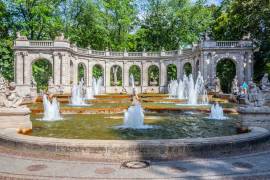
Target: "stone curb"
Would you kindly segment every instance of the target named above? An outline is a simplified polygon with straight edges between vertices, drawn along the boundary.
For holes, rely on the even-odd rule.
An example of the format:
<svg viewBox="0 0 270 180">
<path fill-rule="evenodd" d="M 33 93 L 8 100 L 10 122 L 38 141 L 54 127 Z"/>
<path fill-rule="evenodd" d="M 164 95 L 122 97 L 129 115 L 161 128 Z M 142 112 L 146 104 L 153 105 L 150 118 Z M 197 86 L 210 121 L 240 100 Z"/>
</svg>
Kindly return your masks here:
<svg viewBox="0 0 270 180">
<path fill-rule="evenodd" d="M 3 129 L 0 135 L 0 144 L 14 147 L 17 149 L 28 150 L 51 153 L 55 153 L 61 155 L 83 157 L 89 157 L 94 160 L 111 161 L 118 161 L 131 159 L 164 160 L 172 160 L 187 157 L 202 157 L 210 153 L 218 151 L 225 153 L 235 150 L 240 150 L 244 148 L 251 148 L 256 146 L 257 144 L 266 140 L 270 137 L 269 131 L 263 128 L 257 127 L 251 127 L 251 132 L 244 134 L 229 136 L 205 138 L 168 139 L 158 140 L 92 140 L 70 139 L 64 139 L 39 137 L 17 134 L 15 128 Z"/>
</svg>

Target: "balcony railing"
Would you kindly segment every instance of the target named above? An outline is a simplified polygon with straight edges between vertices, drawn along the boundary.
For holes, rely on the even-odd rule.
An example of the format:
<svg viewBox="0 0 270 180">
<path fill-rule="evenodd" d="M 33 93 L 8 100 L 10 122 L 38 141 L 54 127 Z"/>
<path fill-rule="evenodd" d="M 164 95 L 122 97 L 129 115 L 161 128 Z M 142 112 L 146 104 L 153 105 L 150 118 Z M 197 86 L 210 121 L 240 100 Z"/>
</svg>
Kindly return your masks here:
<svg viewBox="0 0 270 180">
<path fill-rule="evenodd" d="M 167 51 L 155 52 L 123 52 L 103 51 L 93 50 L 81 48 L 79 48 L 75 45 L 71 44 L 67 41 L 36 41 L 20 40 L 16 40 L 15 43 L 15 48 L 18 47 L 49 48 L 53 47 L 54 48 L 68 48 L 74 52 L 80 54 L 98 56 L 120 57 L 166 57 L 166 56 L 170 57 L 182 55 L 187 55 L 191 54 L 195 47 L 196 48 L 222 48 L 220 49 L 227 48 L 253 48 L 253 45 L 251 41 L 202 41 L 201 44 L 193 46 L 193 48 L 187 48 L 180 50 Z"/>
<path fill-rule="evenodd" d="M 53 47 L 54 46 L 54 42 L 52 41 L 29 41 L 30 48 L 31 47 Z"/>
</svg>

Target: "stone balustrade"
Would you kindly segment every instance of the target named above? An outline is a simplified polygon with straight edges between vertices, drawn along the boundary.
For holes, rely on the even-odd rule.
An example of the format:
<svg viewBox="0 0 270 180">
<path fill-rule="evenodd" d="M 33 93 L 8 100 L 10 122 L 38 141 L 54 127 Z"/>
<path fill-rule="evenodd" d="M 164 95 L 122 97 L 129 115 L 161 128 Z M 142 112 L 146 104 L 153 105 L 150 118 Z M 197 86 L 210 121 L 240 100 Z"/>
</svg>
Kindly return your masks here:
<svg viewBox="0 0 270 180">
<path fill-rule="evenodd" d="M 195 50 L 193 49 L 204 48 L 211 48 L 215 49 L 224 48 L 228 49 L 235 48 L 251 48 L 253 45 L 251 41 L 202 41 L 200 45 L 195 45 L 191 48 L 186 48 L 182 50 L 178 50 L 166 51 L 163 50 L 159 52 L 126 52 L 102 51 L 80 48 L 78 47 L 65 40 L 61 41 L 36 41 L 20 40 L 16 40 L 14 44 L 15 44 L 14 48 L 22 48 L 20 47 L 29 48 L 68 48 L 72 50 L 73 52 L 84 55 L 102 56 L 119 57 L 171 57 L 192 53 L 190 52 Z"/>
</svg>

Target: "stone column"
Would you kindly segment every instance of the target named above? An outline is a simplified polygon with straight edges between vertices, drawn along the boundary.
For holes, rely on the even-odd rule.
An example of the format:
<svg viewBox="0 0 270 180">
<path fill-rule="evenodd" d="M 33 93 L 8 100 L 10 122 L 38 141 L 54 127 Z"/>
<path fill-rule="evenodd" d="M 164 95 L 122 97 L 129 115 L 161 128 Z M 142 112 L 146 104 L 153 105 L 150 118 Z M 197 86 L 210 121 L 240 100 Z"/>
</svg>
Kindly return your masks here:
<svg viewBox="0 0 270 180">
<path fill-rule="evenodd" d="M 53 55 L 54 62 L 53 65 L 53 73 L 54 85 L 58 85 L 60 84 L 61 68 L 61 58 L 58 56 L 60 56 L 59 52 L 54 52 Z"/>
<path fill-rule="evenodd" d="M 126 62 L 124 62 L 123 67 L 123 86 L 125 87 L 129 87 L 130 86 L 129 81 L 129 71 L 130 65 Z"/>
<path fill-rule="evenodd" d="M 62 65 L 60 71 L 61 76 L 60 81 L 60 83 L 66 86 L 69 86 L 70 84 L 70 77 L 71 79 L 70 70 L 70 56 L 69 54 L 61 53 L 61 63 Z"/>
<path fill-rule="evenodd" d="M 78 84 L 78 62 L 77 57 L 72 58 L 74 59 L 73 64 L 73 82 L 74 84 Z"/>
<path fill-rule="evenodd" d="M 142 66 L 142 72 L 143 70 L 142 75 L 142 86 L 146 87 L 147 85 L 148 87 L 148 68 L 149 66 L 145 63 L 143 61 Z"/>
<path fill-rule="evenodd" d="M 181 64 L 180 59 L 177 59 L 176 65 L 177 71 L 177 79 L 179 79 L 181 75 L 181 69 L 180 62 Z"/>
<path fill-rule="evenodd" d="M 23 65 L 24 67 L 23 53 L 21 52 L 16 52 L 15 55 L 16 56 L 15 59 L 16 57 L 15 62 L 15 81 L 17 85 L 23 85 L 24 83 L 24 78 L 23 80 L 24 72 Z"/>
<path fill-rule="evenodd" d="M 91 86 L 92 86 L 93 78 L 93 69 L 94 63 L 91 62 L 92 59 L 89 60 L 91 61 L 88 61 L 89 68 L 88 69 L 89 73 L 88 71 L 88 77 L 89 81 L 88 79 L 88 85 Z"/>
<path fill-rule="evenodd" d="M 32 59 L 29 59 L 32 57 L 28 56 L 28 53 L 26 52 L 22 53 L 24 54 L 24 83 L 25 85 L 29 85 L 29 86 L 31 85 L 32 75 Z"/>
<path fill-rule="evenodd" d="M 110 86 L 110 72 L 111 64 L 106 61 L 105 66 L 105 76 L 104 74 L 105 80 L 105 86 L 108 87 Z"/>
<path fill-rule="evenodd" d="M 165 61 L 160 61 L 160 65 L 159 69 L 160 69 L 159 75 L 160 79 L 159 77 L 160 81 L 160 87 L 165 87 L 167 84 L 167 68 L 165 63 L 163 62 Z"/>
</svg>

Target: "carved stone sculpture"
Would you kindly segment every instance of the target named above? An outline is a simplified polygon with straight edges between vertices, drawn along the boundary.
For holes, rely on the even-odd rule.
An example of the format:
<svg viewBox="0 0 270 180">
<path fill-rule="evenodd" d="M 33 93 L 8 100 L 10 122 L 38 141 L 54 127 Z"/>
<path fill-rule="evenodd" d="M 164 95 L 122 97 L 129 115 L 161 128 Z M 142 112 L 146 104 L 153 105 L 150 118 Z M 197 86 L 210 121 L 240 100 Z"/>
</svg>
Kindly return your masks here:
<svg viewBox="0 0 270 180">
<path fill-rule="evenodd" d="M 36 87 L 37 85 L 37 84 L 33 76 L 32 75 L 31 83 L 31 87 Z"/>
<path fill-rule="evenodd" d="M 4 77 L 0 74 L 0 107 L 11 108 L 16 108 L 22 103 L 23 99 L 16 91 L 16 86 L 14 82 L 12 82 L 8 84 Z"/>
<path fill-rule="evenodd" d="M 215 92 L 218 93 L 222 93 L 220 81 L 221 80 L 217 77 L 216 76 L 214 80 Z"/>
<path fill-rule="evenodd" d="M 264 105 L 264 101 L 262 92 L 260 90 L 256 85 L 255 83 L 251 81 L 248 86 L 249 86 L 248 90 L 247 94 L 248 93 L 245 97 L 245 104 L 249 105 L 250 106 L 256 107 L 260 107 Z"/>
<path fill-rule="evenodd" d="M 261 89 L 264 91 L 270 91 L 270 83 L 268 77 L 268 73 L 265 73 L 262 79 L 261 78 L 261 82 L 260 86 L 261 84 Z"/>
<path fill-rule="evenodd" d="M 232 85 L 232 89 L 231 90 L 233 94 L 238 95 L 239 93 L 239 89 L 237 77 L 236 75 L 235 78 L 233 80 Z"/>
</svg>

